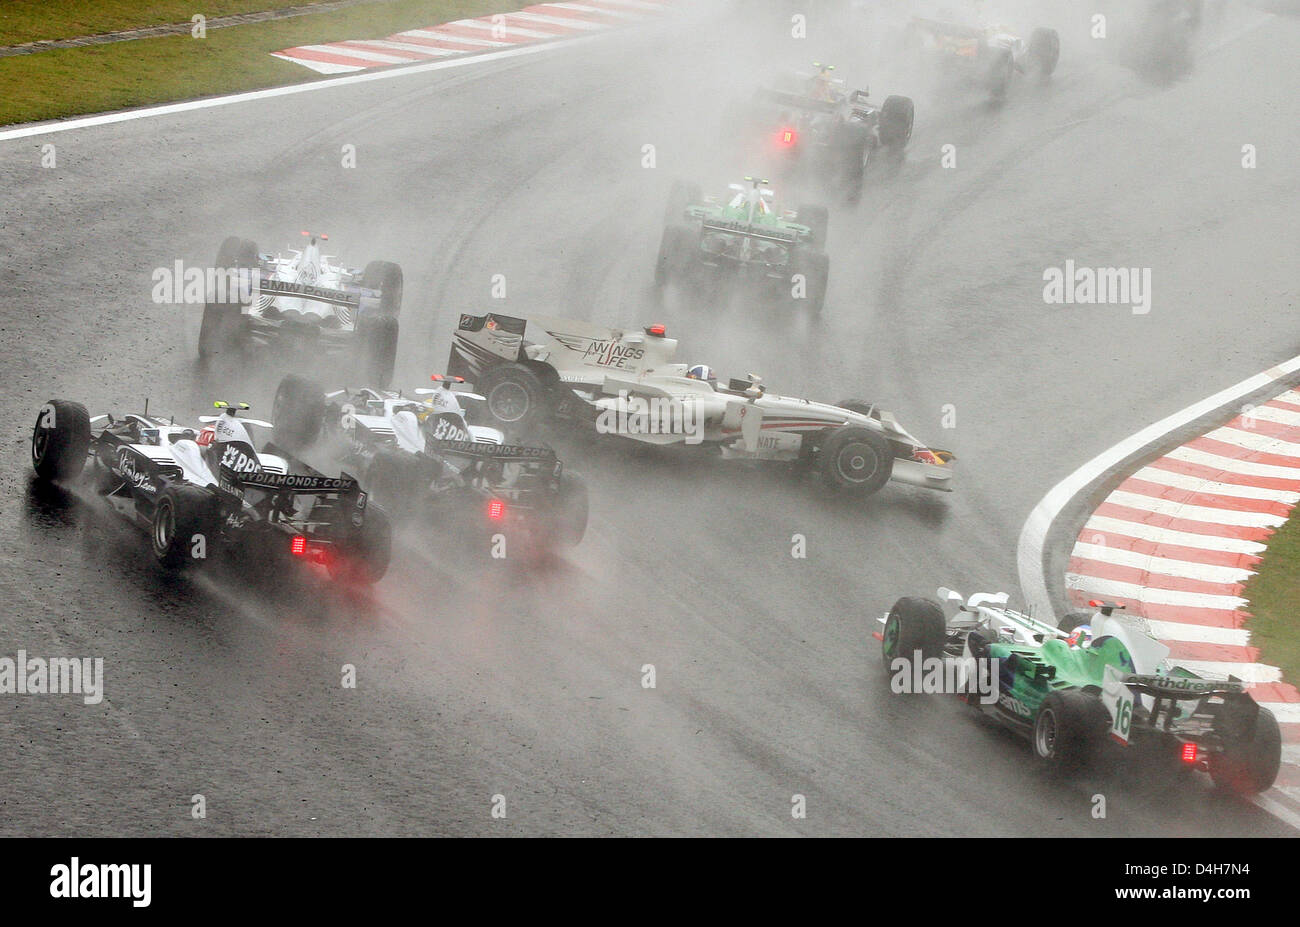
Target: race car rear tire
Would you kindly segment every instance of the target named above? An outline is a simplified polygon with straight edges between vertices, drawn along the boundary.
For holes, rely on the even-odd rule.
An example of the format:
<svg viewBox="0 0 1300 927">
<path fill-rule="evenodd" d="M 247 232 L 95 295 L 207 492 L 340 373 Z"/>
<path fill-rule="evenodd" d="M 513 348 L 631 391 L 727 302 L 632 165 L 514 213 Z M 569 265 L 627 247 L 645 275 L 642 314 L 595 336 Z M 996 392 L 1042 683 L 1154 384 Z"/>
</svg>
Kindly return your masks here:
<svg viewBox="0 0 1300 927">
<path fill-rule="evenodd" d="M 325 416 L 326 402 L 323 389 L 316 382 L 298 375 L 291 374 L 283 377 L 274 396 L 272 417 L 274 442 L 279 446 L 296 453 L 313 445 L 320 436 Z"/>
<path fill-rule="evenodd" d="M 580 474 L 565 470 L 561 475 L 555 515 L 555 538 L 557 543 L 564 547 L 572 547 L 580 543 L 585 533 L 588 521 L 589 507 L 587 486 L 584 478 Z"/>
<path fill-rule="evenodd" d="M 811 244 L 815 247 L 821 249 L 825 248 L 828 230 L 828 211 L 825 206 L 808 204 L 800 204 L 796 212 L 797 222 L 807 226 L 811 229 Z"/>
<path fill-rule="evenodd" d="M 1108 712 L 1097 697 L 1079 690 L 1065 690 L 1048 693 L 1034 721 L 1033 744 L 1035 755 L 1049 767 L 1063 771 L 1076 770 L 1087 762 L 1103 739 L 1111 723 Z"/>
<path fill-rule="evenodd" d="M 681 223 L 685 220 L 685 210 L 690 206 L 702 202 L 703 196 L 700 185 L 678 179 L 673 181 L 665 208 L 664 222 L 666 226 Z"/>
<path fill-rule="evenodd" d="M 1219 788 L 1242 795 L 1255 794 L 1266 790 L 1273 785 L 1280 767 L 1281 745 L 1280 731 L 1276 718 L 1270 710 L 1260 707 L 1249 737 L 1232 738 L 1225 740 L 1223 753 L 1211 753 L 1209 760 L 1209 771 L 1212 779 Z"/>
<path fill-rule="evenodd" d="M 198 352 L 201 360 L 236 351 L 243 346 L 243 305 L 240 294 L 227 292 L 226 299 L 205 302 L 199 337 Z M 256 277 L 260 264 L 258 246 L 250 240 L 229 236 L 222 242 L 213 268 L 222 273 L 228 282 L 232 277 L 241 282 L 247 274 L 250 287 L 256 284 Z M 258 294 L 254 291 L 249 293 L 250 298 L 256 299 Z"/>
<path fill-rule="evenodd" d="M 819 315 L 823 309 L 828 288 L 829 268 L 829 257 L 822 251 L 809 251 L 801 253 L 795 263 L 795 272 L 802 275 L 804 279 L 803 294 L 801 298 L 794 296 L 795 290 L 794 281 L 791 282 L 791 294 L 797 305 L 805 305 L 811 314 Z"/>
<path fill-rule="evenodd" d="M 1081 626 L 1091 624 L 1094 612 L 1077 611 L 1069 613 L 1061 619 L 1058 625 L 1058 630 L 1067 633 L 1071 632 Z"/>
<path fill-rule="evenodd" d="M 86 408 L 81 404 L 64 400 L 51 399 L 47 402 L 38 415 L 31 439 L 31 456 L 34 469 L 39 479 L 51 481 L 74 480 L 84 469 L 91 439 L 90 419 Z"/>
<path fill-rule="evenodd" d="M 165 568 L 176 568 L 193 565 L 204 559 L 214 550 L 218 540 L 217 497 L 206 488 L 184 484 L 171 484 L 163 489 L 156 502 L 151 527 L 151 547 L 155 557 Z"/>
<path fill-rule="evenodd" d="M 357 333 L 361 357 L 362 375 L 377 388 L 387 388 L 393 376 L 400 324 L 395 317 L 369 315 L 361 318 L 357 326 Z"/>
<path fill-rule="evenodd" d="M 891 95 L 886 98 L 882 106 L 879 121 L 879 136 L 882 144 L 892 149 L 900 149 L 906 146 L 912 135 L 914 120 L 914 103 L 911 98 L 899 95 Z"/>
<path fill-rule="evenodd" d="M 363 270 L 362 283 L 367 288 L 380 290 L 379 312 L 386 316 L 396 316 L 400 312 L 403 290 L 403 273 L 400 265 L 392 262 L 375 260 L 368 263 Z"/>
<path fill-rule="evenodd" d="M 698 234 L 697 230 L 691 226 L 679 223 L 665 226 L 662 236 L 655 269 L 655 285 L 660 288 L 675 280 L 681 281 L 689 272 L 694 255 Z"/>
<path fill-rule="evenodd" d="M 366 486 L 371 495 L 387 512 L 391 512 L 395 518 L 411 511 L 420 487 L 416 467 L 417 459 L 412 455 L 401 450 L 382 449 L 377 451 L 367 471 Z"/>
<path fill-rule="evenodd" d="M 844 123 L 841 128 L 836 140 L 843 173 L 844 192 L 849 201 L 855 201 L 860 197 L 865 177 L 866 164 L 871 144 L 871 138 L 866 126 L 859 123 Z"/>
<path fill-rule="evenodd" d="M 873 430 L 855 426 L 841 426 L 836 428 L 818 450 L 817 465 L 825 482 L 835 490 L 862 496 L 873 494 L 885 485 L 891 477 L 894 457 L 888 440 Z"/>
<path fill-rule="evenodd" d="M 893 660 L 898 659 L 914 660 L 919 650 L 922 660 L 942 657 L 946 638 L 946 620 L 941 606 L 932 600 L 920 597 L 903 597 L 896 601 L 887 616 L 882 637 L 882 660 L 887 673 L 894 674 Z"/>
<path fill-rule="evenodd" d="M 392 541 L 392 526 L 385 510 L 377 504 L 369 504 L 366 509 L 362 525 L 339 543 L 327 561 L 327 569 L 332 577 L 337 581 L 363 585 L 372 585 L 384 577 L 390 564 Z"/>
<path fill-rule="evenodd" d="M 491 367 L 484 371 L 476 385 L 478 392 L 486 398 L 483 407 L 490 421 L 503 430 L 526 431 L 544 420 L 551 410 L 552 402 L 551 393 L 537 373 L 521 364 L 506 363 Z"/>
<path fill-rule="evenodd" d="M 1039 28 L 1034 30 L 1028 43 L 1027 53 L 1031 70 L 1040 80 L 1045 81 L 1053 74 L 1059 60 L 1060 48 L 1059 34 L 1055 30 L 1047 28 Z"/>
</svg>

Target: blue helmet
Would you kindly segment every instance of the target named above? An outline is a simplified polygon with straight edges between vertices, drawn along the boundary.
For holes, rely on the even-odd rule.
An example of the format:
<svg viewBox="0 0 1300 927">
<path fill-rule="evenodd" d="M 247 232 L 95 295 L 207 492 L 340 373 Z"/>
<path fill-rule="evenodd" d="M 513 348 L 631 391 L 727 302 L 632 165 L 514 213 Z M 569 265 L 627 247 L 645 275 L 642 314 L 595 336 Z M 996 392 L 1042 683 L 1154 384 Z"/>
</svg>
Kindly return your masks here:
<svg viewBox="0 0 1300 927">
<path fill-rule="evenodd" d="M 687 370 L 686 377 L 688 378 L 706 381 L 712 385 L 716 385 L 717 378 L 712 368 L 702 364 L 692 366 Z"/>
</svg>

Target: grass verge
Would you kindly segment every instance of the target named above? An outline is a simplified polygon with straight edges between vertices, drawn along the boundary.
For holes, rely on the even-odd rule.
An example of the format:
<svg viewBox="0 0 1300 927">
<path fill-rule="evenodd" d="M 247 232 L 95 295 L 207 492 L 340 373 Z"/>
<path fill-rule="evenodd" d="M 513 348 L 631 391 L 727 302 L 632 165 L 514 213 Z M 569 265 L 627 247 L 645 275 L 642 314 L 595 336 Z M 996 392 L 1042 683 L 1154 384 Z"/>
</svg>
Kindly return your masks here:
<svg viewBox="0 0 1300 927">
<path fill-rule="evenodd" d="M 1285 681 L 1300 686 L 1300 515 L 1293 515 L 1271 538 L 1257 573 L 1246 582 L 1243 594 L 1249 603 L 1247 607 L 1253 617 L 1247 625 L 1251 633 L 1251 644 L 1260 648 L 1263 662 L 1281 667 Z"/>
<path fill-rule="evenodd" d="M 0 59 L 0 125 L 38 121 L 303 82 L 322 77 L 302 66 L 271 57 L 270 53 L 287 47 L 361 38 L 378 38 L 400 31 L 458 19 L 517 9 L 527 4 L 500 0 L 394 0 L 287 19 L 209 30 L 206 38 L 171 36 L 47 51 Z M 259 7 L 275 8 L 275 0 L 260 0 Z"/>
</svg>

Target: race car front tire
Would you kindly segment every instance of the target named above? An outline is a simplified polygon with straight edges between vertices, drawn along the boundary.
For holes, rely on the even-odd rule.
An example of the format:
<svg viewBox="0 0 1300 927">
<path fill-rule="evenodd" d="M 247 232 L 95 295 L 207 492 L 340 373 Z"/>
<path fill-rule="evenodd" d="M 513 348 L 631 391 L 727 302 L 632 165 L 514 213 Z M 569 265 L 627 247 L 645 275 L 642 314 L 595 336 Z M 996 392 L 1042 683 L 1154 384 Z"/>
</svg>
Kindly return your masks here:
<svg viewBox="0 0 1300 927">
<path fill-rule="evenodd" d="M 65 400 L 51 399 L 42 407 L 33 430 L 31 449 L 33 467 L 41 480 L 62 481 L 75 479 L 84 469 L 91 439 L 89 414 L 83 405 Z"/>
<path fill-rule="evenodd" d="M 537 373 L 522 364 L 506 363 L 487 368 L 481 376 L 476 386 L 480 394 L 485 397 L 484 408 L 491 421 L 503 430 L 526 431 L 544 420 L 552 405 L 550 392 Z"/>
<path fill-rule="evenodd" d="M 370 289 L 380 290 L 379 312 L 386 316 L 397 316 L 400 312 L 403 290 L 403 273 L 400 265 L 392 262 L 375 260 L 368 263 L 363 270 L 362 281 L 364 286 Z"/>
<path fill-rule="evenodd" d="M 1209 760 L 1209 771 L 1212 779 L 1219 788 L 1241 795 L 1249 795 L 1265 791 L 1273 785 L 1280 767 L 1281 745 L 1280 730 L 1276 718 L 1270 710 L 1260 707 L 1248 737 L 1232 737 L 1225 739 L 1223 753 L 1211 753 Z"/>
<path fill-rule="evenodd" d="M 994 101 L 1001 101 L 1007 96 L 1015 67 L 1012 53 L 1010 49 L 999 47 L 990 47 L 988 55 L 988 68 L 986 74 L 987 88 Z"/>
<path fill-rule="evenodd" d="M 1098 698 L 1083 691 L 1067 689 L 1048 693 L 1034 720 L 1033 745 L 1036 756 L 1051 768 L 1063 771 L 1073 771 L 1084 765 L 1104 738 L 1110 724 L 1109 713 Z"/>
<path fill-rule="evenodd" d="M 873 494 L 885 485 L 891 477 L 894 457 L 888 440 L 873 430 L 855 426 L 841 426 L 836 428 L 818 450 L 817 464 L 824 481 L 832 488 L 841 492 L 864 496 Z"/>
<path fill-rule="evenodd" d="M 946 620 L 940 605 L 932 600 L 920 597 L 901 597 L 893 606 L 887 616 L 882 637 L 882 660 L 886 672 L 892 675 L 896 670 L 893 664 L 896 659 L 914 660 L 918 651 L 922 660 L 942 657 L 946 638 Z"/>
<path fill-rule="evenodd" d="M 361 318 L 357 326 L 362 374 L 375 388 L 384 389 L 390 384 L 394 370 L 399 331 L 399 324 L 396 317 L 368 315 Z"/>
<path fill-rule="evenodd" d="M 164 487 L 156 502 L 151 527 L 151 546 L 155 557 L 165 568 L 176 568 L 193 565 L 206 558 L 216 548 L 218 523 L 216 496 L 206 488 L 184 484 L 175 484 Z"/>
<path fill-rule="evenodd" d="M 273 437 L 276 444 L 292 452 L 296 453 L 313 445 L 320 436 L 325 415 L 326 401 L 322 387 L 315 382 L 302 376 L 291 374 L 282 379 L 277 389 L 273 402 Z"/>
</svg>

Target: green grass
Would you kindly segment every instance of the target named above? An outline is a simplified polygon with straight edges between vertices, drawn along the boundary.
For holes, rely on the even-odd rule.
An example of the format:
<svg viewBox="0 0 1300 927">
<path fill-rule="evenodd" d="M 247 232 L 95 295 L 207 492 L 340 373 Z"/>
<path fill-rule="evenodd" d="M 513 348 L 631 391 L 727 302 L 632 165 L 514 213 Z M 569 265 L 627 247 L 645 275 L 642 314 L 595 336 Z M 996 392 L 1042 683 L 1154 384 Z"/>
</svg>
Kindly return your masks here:
<svg viewBox="0 0 1300 927">
<path fill-rule="evenodd" d="M 0 47 L 36 41 L 70 38 L 190 21 L 199 12 L 209 20 L 221 16 L 308 5 L 314 0 L 179 0 L 152 0 L 146 4 L 138 0 L 0 0 Z"/>
<path fill-rule="evenodd" d="M 1281 667 L 1284 679 L 1294 685 L 1300 684 L 1300 517 L 1291 517 L 1270 539 L 1257 574 L 1248 580 L 1243 594 L 1249 602 L 1248 609 L 1254 617 L 1248 623 L 1252 644 L 1260 648 L 1263 662 Z"/>
<path fill-rule="evenodd" d="M 393 0 L 289 19 L 209 30 L 205 39 L 172 36 L 48 51 L 0 59 L 0 125 L 51 119 L 301 82 L 322 77 L 303 66 L 273 58 L 268 53 L 288 47 L 359 38 L 378 38 L 400 31 L 461 18 L 481 16 L 526 5 L 508 0 Z M 276 8 L 276 0 L 241 3 L 230 0 L 225 6 Z M 127 7 L 127 3 L 106 3 L 105 7 Z M 87 7 L 92 5 L 69 3 L 58 6 Z M 17 6 L 37 6 L 24 0 Z M 0 0 L 0 8 L 10 5 Z"/>
</svg>

